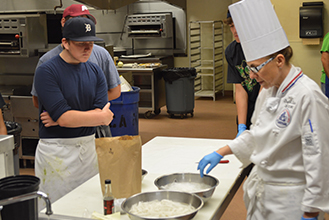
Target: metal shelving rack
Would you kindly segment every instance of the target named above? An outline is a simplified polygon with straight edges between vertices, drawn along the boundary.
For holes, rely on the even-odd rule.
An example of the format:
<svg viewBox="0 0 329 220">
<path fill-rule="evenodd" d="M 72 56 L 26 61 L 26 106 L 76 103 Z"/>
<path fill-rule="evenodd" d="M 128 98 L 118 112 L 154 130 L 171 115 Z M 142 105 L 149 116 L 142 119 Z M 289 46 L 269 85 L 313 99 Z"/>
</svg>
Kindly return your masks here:
<svg viewBox="0 0 329 220">
<path fill-rule="evenodd" d="M 224 42 L 223 22 L 220 20 L 216 21 L 189 21 L 189 64 L 190 68 L 194 67 L 197 72 L 197 76 L 195 79 L 195 97 L 212 97 L 215 102 L 216 98 L 216 94 L 220 92 L 224 95 Z"/>
</svg>

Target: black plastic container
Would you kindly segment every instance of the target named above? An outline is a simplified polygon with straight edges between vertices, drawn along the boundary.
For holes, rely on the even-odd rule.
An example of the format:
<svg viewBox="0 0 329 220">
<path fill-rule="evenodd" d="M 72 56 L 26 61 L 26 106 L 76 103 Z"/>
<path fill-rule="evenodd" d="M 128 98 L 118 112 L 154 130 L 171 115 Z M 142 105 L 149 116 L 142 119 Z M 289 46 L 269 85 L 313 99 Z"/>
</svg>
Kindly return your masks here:
<svg viewBox="0 0 329 220">
<path fill-rule="evenodd" d="M 40 179 L 34 176 L 26 175 L 19 175 L 7 177 L 0 179 L 0 200 L 9 198 L 33 192 L 38 191 L 40 182 Z M 1 211 L 1 216 L 2 220 L 38 220 L 38 202 L 37 198 L 3 206 L 3 209 Z"/>
<path fill-rule="evenodd" d="M 165 81 L 166 100 L 167 111 L 172 119 L 176 115 L 174 114 L 179 114 L 181 119 L 187 117 L 188 112 L 193 118 L 194 100 L 194 86 L 195 78 L 197 74 L 195 68 L 188 68 L 181 67 L 177 68 L 166 69 L 162 70 L 163 77 Z"/>
<path fill-rule="evenodd" d="M 14 143 L 16 152 L 14 153 L 17 154 L 18 152 L 18 150 L 17 150 L 20 145 L 20 134 L 22 130 L 22 128 L 20 124 L 16 122 L 9 121 L 5 121 L 6 128 L 7 130 L 7 134 L 9 135 L 13 135 L 14 137 Z"/>
<path fill-rule="evenodd" d="M 13 152 L 14 160 L 14 175 L 19 175 L 19 167 L 20 169 L 19 162 L 19 150 L 21 139 L 21 135 L 22 127 L 19 123 L 10 121 L 5 121 L 7 132 L 8 135 L 13 135 L 14 139 L 14 148 Z"/>
</svg>

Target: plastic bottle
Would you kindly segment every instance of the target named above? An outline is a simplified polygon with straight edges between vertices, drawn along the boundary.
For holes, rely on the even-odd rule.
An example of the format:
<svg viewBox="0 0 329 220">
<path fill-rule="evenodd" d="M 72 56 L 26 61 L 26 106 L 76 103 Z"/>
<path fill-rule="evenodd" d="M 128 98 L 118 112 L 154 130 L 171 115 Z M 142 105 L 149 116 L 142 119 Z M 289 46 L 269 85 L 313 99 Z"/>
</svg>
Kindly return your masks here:
<svg viewBox="0 0 329 220">
<path fill-rule="evenodd" d="M 111 184 L 111 180 L 107 179 L 105 181 L 105 193 L 103 198 L 104 204 L 104 215 L 108 215 L 114 213 L 114 197 L 112 193 Z"/>
</svg>

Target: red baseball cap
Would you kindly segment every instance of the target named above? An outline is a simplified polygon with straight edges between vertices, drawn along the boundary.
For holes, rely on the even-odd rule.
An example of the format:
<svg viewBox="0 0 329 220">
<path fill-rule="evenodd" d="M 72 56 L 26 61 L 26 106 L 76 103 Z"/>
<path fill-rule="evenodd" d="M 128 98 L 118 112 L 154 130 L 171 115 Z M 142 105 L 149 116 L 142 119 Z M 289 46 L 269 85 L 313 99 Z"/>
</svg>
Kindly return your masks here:
<svg viewBox="0 0 329 220">
<path fill-rule="evenodd" d="M 66 16 L 76 17 L 80 16 L 85 15 L 90 19 L 96 24 L 96 20 L 94 16 L 91 15 L 88 9 L 85 5 L 79 4 L 72 4 L 72 5 L 66 8 L 63 13 L 63 18 L 68 17 Z"/>
</svg>

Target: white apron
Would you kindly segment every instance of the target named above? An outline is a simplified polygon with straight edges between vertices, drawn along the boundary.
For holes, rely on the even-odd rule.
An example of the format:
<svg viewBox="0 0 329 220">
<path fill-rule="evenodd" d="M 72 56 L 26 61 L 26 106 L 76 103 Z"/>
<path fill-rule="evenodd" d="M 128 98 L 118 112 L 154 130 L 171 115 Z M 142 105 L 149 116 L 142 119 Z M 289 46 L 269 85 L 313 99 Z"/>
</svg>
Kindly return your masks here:
<svg viewBox="0 0 329 220">
<path fill-rule="evenodd" d="M 40 178 L 40 184 L 39 191 L 46 193 L 49 197 L 52 203 L 60 198 L 78 186 L 98 173 L 98 165 L 97 156 L 95 148 L 95 138 L 93 134 L 89 136 L 74 138 L 56 139 L 40 139 L 36 150 L 35 161 L 35 175 Z M 42 210 L 45 206 L 43 200 L 39 200 L 39 210 Z"/>
<path fill-rule="evenodd" d="M 244 194 L 243 198 L 246 206 L 247 212 L 247 220 L 275 220 L 279 219 L 286 220 L 300 220 L 304 212 L 300 209 L 300 205 L 302 201 L 303 195 L 305 188 L 305 182 L 289 182 L 291 183 L 283 182 L 273 182 L 265 181 L 258 175 L 257 170 L 258 166 L 254 166 L 250 174 L 245 182 L 243 186 Z M 320 212 L 317 220 L 322 220 L 324 217 L 324 213 Z"/>
</svg>

